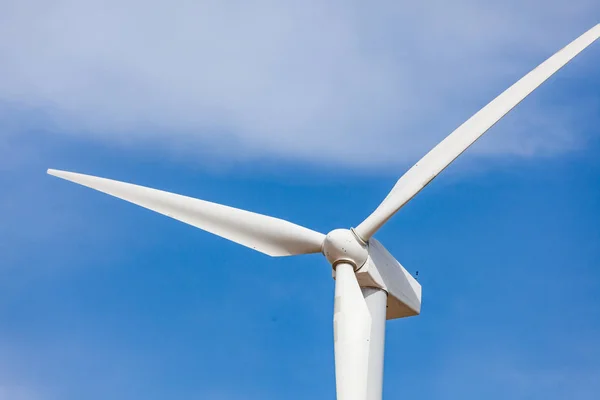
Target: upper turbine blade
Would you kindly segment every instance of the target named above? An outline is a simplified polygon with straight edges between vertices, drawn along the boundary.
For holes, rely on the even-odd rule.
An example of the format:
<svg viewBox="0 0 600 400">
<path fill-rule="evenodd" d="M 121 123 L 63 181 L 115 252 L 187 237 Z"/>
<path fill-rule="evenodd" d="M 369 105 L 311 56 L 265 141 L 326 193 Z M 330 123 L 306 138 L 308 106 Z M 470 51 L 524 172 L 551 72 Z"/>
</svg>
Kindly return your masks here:
<svg viewBox="0 0 600 400">
<path fill-rule="evenodd" d="M 49 169 L 49 174 L 92 188 L 165 215 L 271 256 L 286 256 L 320 252 L 325 235 L 284 220 L 180 195 L 136 185 L 87 175 Z"/>
<path fill-rule="evenodd" d="M 513 85 L 465 122 L 435 147 L 401 177 L 388 195 L 373 213 L 364 220 L 354 231 L 365 241 L 369 240 L 377 230 L 463 152 L 505 115 L 551 76 L 587 47 L 600 37 L 600 24 L 598 24 L 552 56 Z"/>
</svg>

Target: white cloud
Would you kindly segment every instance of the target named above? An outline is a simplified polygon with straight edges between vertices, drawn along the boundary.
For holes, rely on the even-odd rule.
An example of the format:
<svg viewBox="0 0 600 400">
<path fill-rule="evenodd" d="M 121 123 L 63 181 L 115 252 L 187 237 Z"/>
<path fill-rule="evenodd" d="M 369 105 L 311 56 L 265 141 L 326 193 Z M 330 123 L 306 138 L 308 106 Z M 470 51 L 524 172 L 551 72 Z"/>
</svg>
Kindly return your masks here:
<svg viewBox="0 0 600 400">
<path fill-rule="evenodd" d="M 485 3 L 473 1 L 384 1 L 377 4 L 342 0 L 290 2 L 267 0 L 241 2 L 226 0 L 160 2 L 135 0 L 75 1 L 18 0 L 0 4 L 0 108 L 20 110 L 18 120 L 10 124 L 13 134 L 39 129 L 41 123 L 51 132 L 91 136 L 122 144 L 146 142 L 163 143 L 185 151 L 201 147 L 228 153 L 231 158 L 284 157 L 306 162 L 364 165 L 370 167 L 413 161 L 493 97 L 555 51 L 599 21 L 600 7 L 596 0 L 551 1 L 537 0 Z M 589 98 L 574 99 L 555 95 L 572 84 L 553 80 L 543 96 L 534 96 L 491 138 L 473 149 L 481 154 L 550 155 L 577 147 L 583 140 L 582 128 L 572 121 L 592 117 Z M 597 45 L 582 55 L 583 61 L 561 72 L 562 78 L 579 74 L 582 81 L 600 78 L 594 66 L 599 58 Z"/>
</svg>

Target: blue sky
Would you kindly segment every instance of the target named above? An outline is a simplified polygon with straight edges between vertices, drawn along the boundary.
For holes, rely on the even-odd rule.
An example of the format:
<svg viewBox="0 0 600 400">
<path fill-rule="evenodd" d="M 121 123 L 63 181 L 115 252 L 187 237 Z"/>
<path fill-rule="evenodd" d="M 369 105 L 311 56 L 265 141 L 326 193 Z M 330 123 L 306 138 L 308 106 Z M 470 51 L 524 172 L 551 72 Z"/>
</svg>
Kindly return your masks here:
<svg viewBox="0 0 600 400">
<path fill-rule="evenodd" d="M 486 102 L 548 56 L 597 22 L 600 8 L 594 1 L 551 2 L 511 2 L 489 9 L 463 0 L 450 9 L 433 0 L 424 5 L 385 3 L 378 10 L 332 1 L 293 6 L 261 0 L 251 8 L 234 8 L 230 2 L 183 3 L 169 10 L 153 2 L 141 9 L 137 1 L 94 3 L 62 1 L 50 6 L 21 1 L 0 3 L 0 49 L 9 56 L 0 61 L 0 356 L 0 400 L 105 399 L 297 399 L 334 397 L 332 312 L 334 284 L 329 266 L 320 255 L 273 259 L 133 205 L 46 175 L 46 167 L 78 171 L 141 184 L 280 217 L 322 232 L 356 225 L 380 202 L 405 169 Z M 600 86 L 600 46 L 597 42 L 521 105 L 402 210 L 376 235 L 423 286 L 423 310 L 419 317 L 389 322 L 386 335 L 385 398 L 453 399 L 593 399 L 600 390 Z"/>
</svg>

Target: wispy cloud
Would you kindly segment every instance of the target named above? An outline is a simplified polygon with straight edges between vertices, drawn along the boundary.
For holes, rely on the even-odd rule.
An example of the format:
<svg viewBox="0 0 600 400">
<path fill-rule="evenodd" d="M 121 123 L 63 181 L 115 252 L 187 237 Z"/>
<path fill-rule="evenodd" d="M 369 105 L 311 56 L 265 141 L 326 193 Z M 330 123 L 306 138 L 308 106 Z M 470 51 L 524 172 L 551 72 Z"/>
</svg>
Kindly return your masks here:
<svg viewBox="0 0 600 400">
<path fill-rule="evenodd" d="M 435 0 L 422 2 L 386 1 L 375 6 L 361 2 L 323 1 L 285 2 L 264 0 L 248 3 L 228 1 L 81 1 L 65 0 L 49 3 L 38 0 L 27 0 L 0 4 L 0 99 L 5 109 L 19 110 L 19 120 L 11 125 L 12 135 L 37 130 L 92 136 L 120 144 L 155 142 L 189 153 L 203 147 L 235 159 L 263 157 L 292 159 L 307 162 L 379 166 L 413 161 L 489 100 L 544 59 L 597 22 L 600 8 L 596 1 L 511 1 L 494 4 L 463 0 L 451 3 Z M 577 147 L 584 138 L 581 127 L 572 121 L 594 116 L 586 106 L 595 97 L 581 98 L 577 103 L 551 95 L 569 87 L 554 80 L 543 96 L 533 97 L 505 126 L 505 131 L 473 150 L 485 154 L 550 155 Z M 583 61 L 560 75 L 573 77 L 574 70 L 588 79 L 599 79 L 590 59 L 599 60 L 597 47 L 583 54 Z"/>
</svg>

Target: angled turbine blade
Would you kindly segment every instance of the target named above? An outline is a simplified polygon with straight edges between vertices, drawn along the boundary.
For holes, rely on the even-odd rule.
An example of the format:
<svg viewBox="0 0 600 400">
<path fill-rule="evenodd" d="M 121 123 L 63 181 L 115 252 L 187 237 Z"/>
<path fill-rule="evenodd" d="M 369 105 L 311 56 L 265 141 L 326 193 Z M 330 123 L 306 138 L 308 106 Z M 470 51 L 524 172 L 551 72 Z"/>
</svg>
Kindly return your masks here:
<svg viewBox="0 0 600 400">
<path fill-rule="evenodd" d="M 435 147 L 401 177 L 388 195 L 373 213 L 369 216 L 354 230 L 363 240 L 368 241 L 381 226 L 418 193 L 453 161 L 505 115 L 551 76 L 587 47 L 600 37 L 600 24 L 598 24 L 555 54 L 521 79 L 501 94 L 459 127 Z"/>
<path fill-rule="evenodd" d="M 365 400 L 367 395 L 368 381 L 370 336 L 372 319 L 369 310 L 360 288 L 352 265 L 347 263 L 339 263 L 336 267 L 335 301 L 334 306 L 334 343 L 336 384 L 337 400 Z"/>
<path fill-rule="evenodd" d="M 320 252 L 325 235 L 284 220 L 172 193 L 127 183 L 92 176 L 69 172 L 49 169 L 48 174 L 77 183 L 138 205 L 170 217 L 271 256 L 286 256 Z"/>
</svg>

